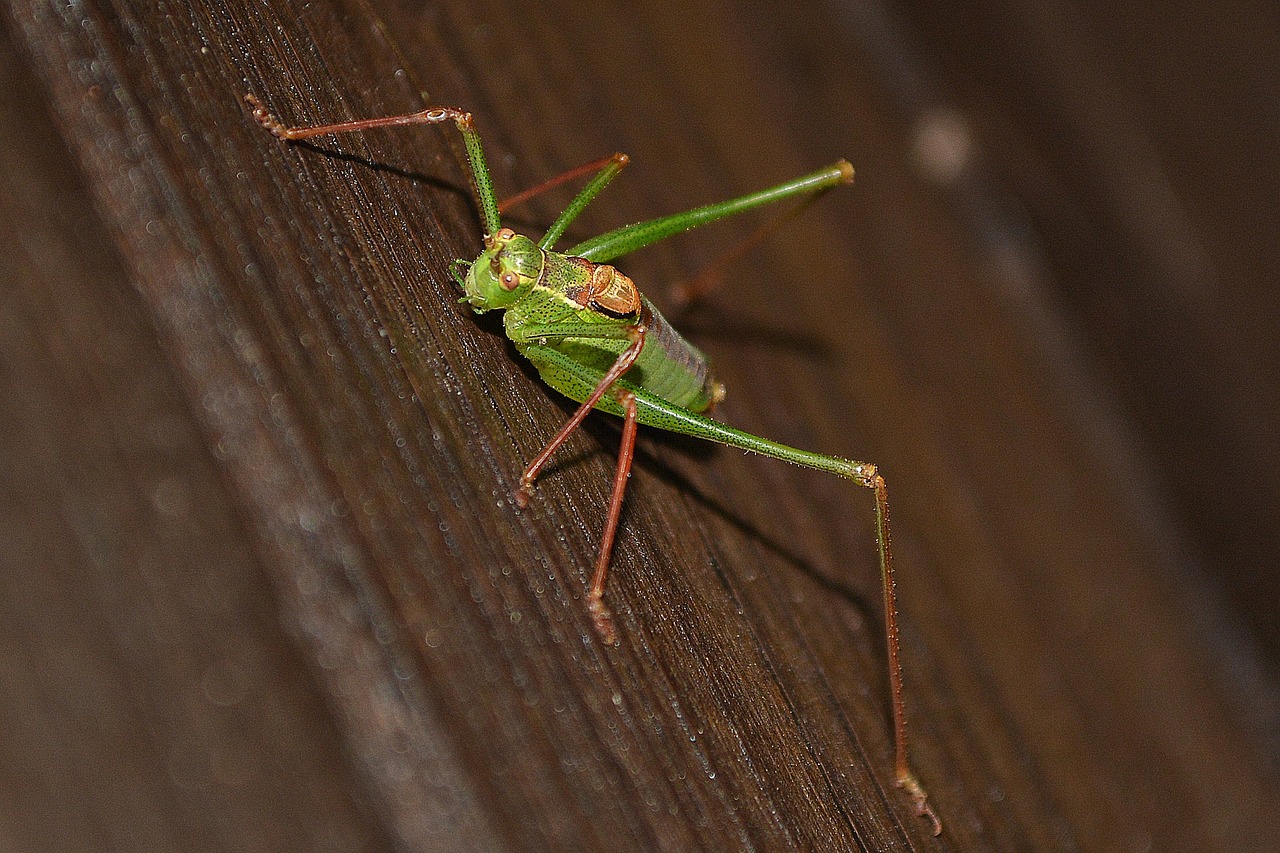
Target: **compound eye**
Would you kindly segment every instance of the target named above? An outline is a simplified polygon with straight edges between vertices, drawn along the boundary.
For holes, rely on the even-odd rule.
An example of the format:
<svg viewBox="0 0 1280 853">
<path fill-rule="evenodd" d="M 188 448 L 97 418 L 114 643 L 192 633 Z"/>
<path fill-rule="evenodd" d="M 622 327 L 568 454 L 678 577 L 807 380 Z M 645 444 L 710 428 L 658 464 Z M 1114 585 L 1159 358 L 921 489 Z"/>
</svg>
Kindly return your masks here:
<svg viewBox="0 0 1280 853">
<path fill-rule="evenodd" d="M 515 272 L 509 271 L 502 274 L 499 279 L 499 283 L 502 288 L 507 291 L 513 291 L 519 286 L 519 277 Z"/>
</svg>

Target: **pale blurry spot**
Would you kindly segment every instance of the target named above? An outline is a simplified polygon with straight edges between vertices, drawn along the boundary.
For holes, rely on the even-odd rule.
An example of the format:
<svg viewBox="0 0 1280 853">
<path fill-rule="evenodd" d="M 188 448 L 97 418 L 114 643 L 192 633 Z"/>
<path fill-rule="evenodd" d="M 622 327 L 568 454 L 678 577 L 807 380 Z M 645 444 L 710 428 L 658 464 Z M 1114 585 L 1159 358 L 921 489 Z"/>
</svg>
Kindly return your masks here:
<svg viewBox="0 0 1280 853">
<path fill-rule="evenodd" d="M 152 503 L 156 510 L 164 515 L 177 518 L 184 517 L 189 513 L 189 502 L 187 493 L 184 483 L 176 478 L 169 478 L 160 482 L 155 488 L 152 495 Z"/>
<path fill-rule="evenodd" d="M 932 180 L 942 184 L 954 183 L 967 169 L 973 156 L 973 141 L 971 129 L 966 119 L 956 110 L 949 108 L 939 108 L 923 112 L 916 121 L 912 141 L 912 154 L 915 167 Z"/>
</svg>

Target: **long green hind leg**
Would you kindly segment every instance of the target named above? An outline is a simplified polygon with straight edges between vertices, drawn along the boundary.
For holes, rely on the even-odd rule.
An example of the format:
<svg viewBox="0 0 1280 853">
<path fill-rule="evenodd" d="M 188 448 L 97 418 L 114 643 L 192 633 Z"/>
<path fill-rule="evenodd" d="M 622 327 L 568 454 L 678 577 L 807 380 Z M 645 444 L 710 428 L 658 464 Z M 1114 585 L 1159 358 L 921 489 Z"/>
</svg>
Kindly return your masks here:
<svg viewBox="0 0 1280 853">
<path fill-rule="evenodd" d="M 846 160 L 840 160 L 828 167 L 777 186 L 725 201 L 704 206 L 688 211 L 622 227 L 571 247 L 566 253 L 600 263 L 606 262 L 631 253 L 643 247 L 689 229 L 775 202 L 819 192 L 835 186 L 852 182 L 854 173 L 852 166 Z"/>
<path fill-rule="evenodd" d="M 677 314 L 700 300 L 723 283 L 725 270 L 744 256 L 752 249 L 779 230 L 782 226 L 806 210 L 826 190 L 818 190 L 802 198 L 799 202 L 767 221 L 747 236 L 715 258 L 692 277 L 676 282 L 667 289 L 667 296 L 672 308 Z"/>
<path fill-rule="evenodd" d="M 910 769 L 895 589 L 896 582 L 893 565 L 887 489 L 883 478 L 874 464 L 801 450 L 748 433 L 683 408 L 633 386 L 622 378 L 617 384 L 635 395 L 639 423 L 716 442 L 840 476 L 872 491 L 874 496 L 878 553 L 883 593 L 886 644 L 895 745 L 895 783 L 912 797 L 917 814 L 931 820 L 935 836 L 941 832 L 941 822 L 929 805 L 926 792 Z M 578 400 L 598 381 L 599 372 L 549 347 L 533 345 L 526 348 L 526 354 L 552 386 Z M 614 401 L 600 395 L 596 398 L 600 407 L 618 415 L 623 413 Z"/>
</svg>

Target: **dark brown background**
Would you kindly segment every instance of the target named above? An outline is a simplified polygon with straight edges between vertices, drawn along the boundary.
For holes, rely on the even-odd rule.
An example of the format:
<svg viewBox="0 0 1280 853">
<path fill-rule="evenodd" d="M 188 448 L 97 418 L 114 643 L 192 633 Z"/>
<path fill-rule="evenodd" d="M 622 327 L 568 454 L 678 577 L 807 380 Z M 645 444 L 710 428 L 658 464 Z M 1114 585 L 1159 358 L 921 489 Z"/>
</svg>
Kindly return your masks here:
<svg viewBox="0 0 1280 853">
<path fill-rule="evenodd" d="M 0 30 L 0 561 L 0 846 L 17 850 L 1276 850 L 1277 840 L 1280 476 L 1276 269 L 1280 244 L 1280 23 L 1272 6 L 983 2 L 955 5 L 653 3 L 623 14 L 610 5 L 365 2 L 14 2 Z M 517 362 L 495 323 L 460 309 L 445 268 L 479 247 L 454 131 L 380 132 L 286 149 L 255 128 L 238 98 L 253 90 L 289 121 L 332 120 L 454 103 L 474 111 L 504 193 L 616 149 L 636 162 L 573 229 L 578 236 L 767 185 L 847 155 L 860 173 L 736 267 L 730 285 L 682 320 L 731 388 L 721 416 L 762 435 L 879 462 L 892 490 L 915 764 L 947 829 L 936 841 L 894 788 L 868 496 L 825 476 L 657 435 L 643 437 L 609 589 L 624 642 L 606 651 L 591 637 L 581 599 L 602 522 L 618 429 L 601 417 L 571 443 L 522 514 L 509 501 L 521 468 L 569 411 Z M 743 221 L 646 250 L 626 267 L 654 298 L 752 226 Z M 563 197 L 541 200 L 520 216 L 531 228 L 552 218 Z"/>
</svg>

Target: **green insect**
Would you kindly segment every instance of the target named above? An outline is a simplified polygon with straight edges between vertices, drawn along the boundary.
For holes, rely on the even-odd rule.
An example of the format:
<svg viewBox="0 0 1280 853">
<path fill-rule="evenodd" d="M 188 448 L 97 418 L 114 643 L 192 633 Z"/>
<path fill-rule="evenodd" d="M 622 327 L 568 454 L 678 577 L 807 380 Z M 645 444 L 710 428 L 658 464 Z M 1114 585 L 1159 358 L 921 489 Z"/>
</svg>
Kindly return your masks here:
<svg viewBox="0 0 1280 853">
<path fill-rule="evenodd" d="M 596 172 L 539 242 L 503 227 L 484 153 L 470 113 L 452 107 L 435 107 L 403 115 L 304 127 L 286 127 L 251 95 L 245 97 L 257 122 L 283 141 L 386 127 L 453 122 L 462 134 L 484 229 L 484 249 L 475 261 L 455 260 L 451 273 L 475 313 L 504 309 L 504 332 L 547 384 L 582 405 L 523 473 L 515 500 L 525 506 L 539 472 L 594 408 L 623 418 L 622 440 L 605 528 L 586 602 L 596 630 L 607 645 L 617 643 L 617 634 L 603 592 L 639 423 L 708 440 L 842 476 L 874 493 L 895 736 L 895 782 L 913 798 L 916 812 L 932 821 L 935 836 L 942 826 L 908 764 L 886 484 L 875 465 L 797 449 L 728 426 L 705 416 L 725 394 L 701 352 L 682 338 L 626 275 L 607 263 L 674 234 L 767 204 L 790 199 L 806 200 L 853 179 L 853 169 L 846 160 L 780 185 L 731 200 L 619 228 L 557 253 L 553 246 L 569 226 L 629 161 L 620 153 L 570 171 L 506 202 L 506 207 L 573 178 Z"/>
</svg>

